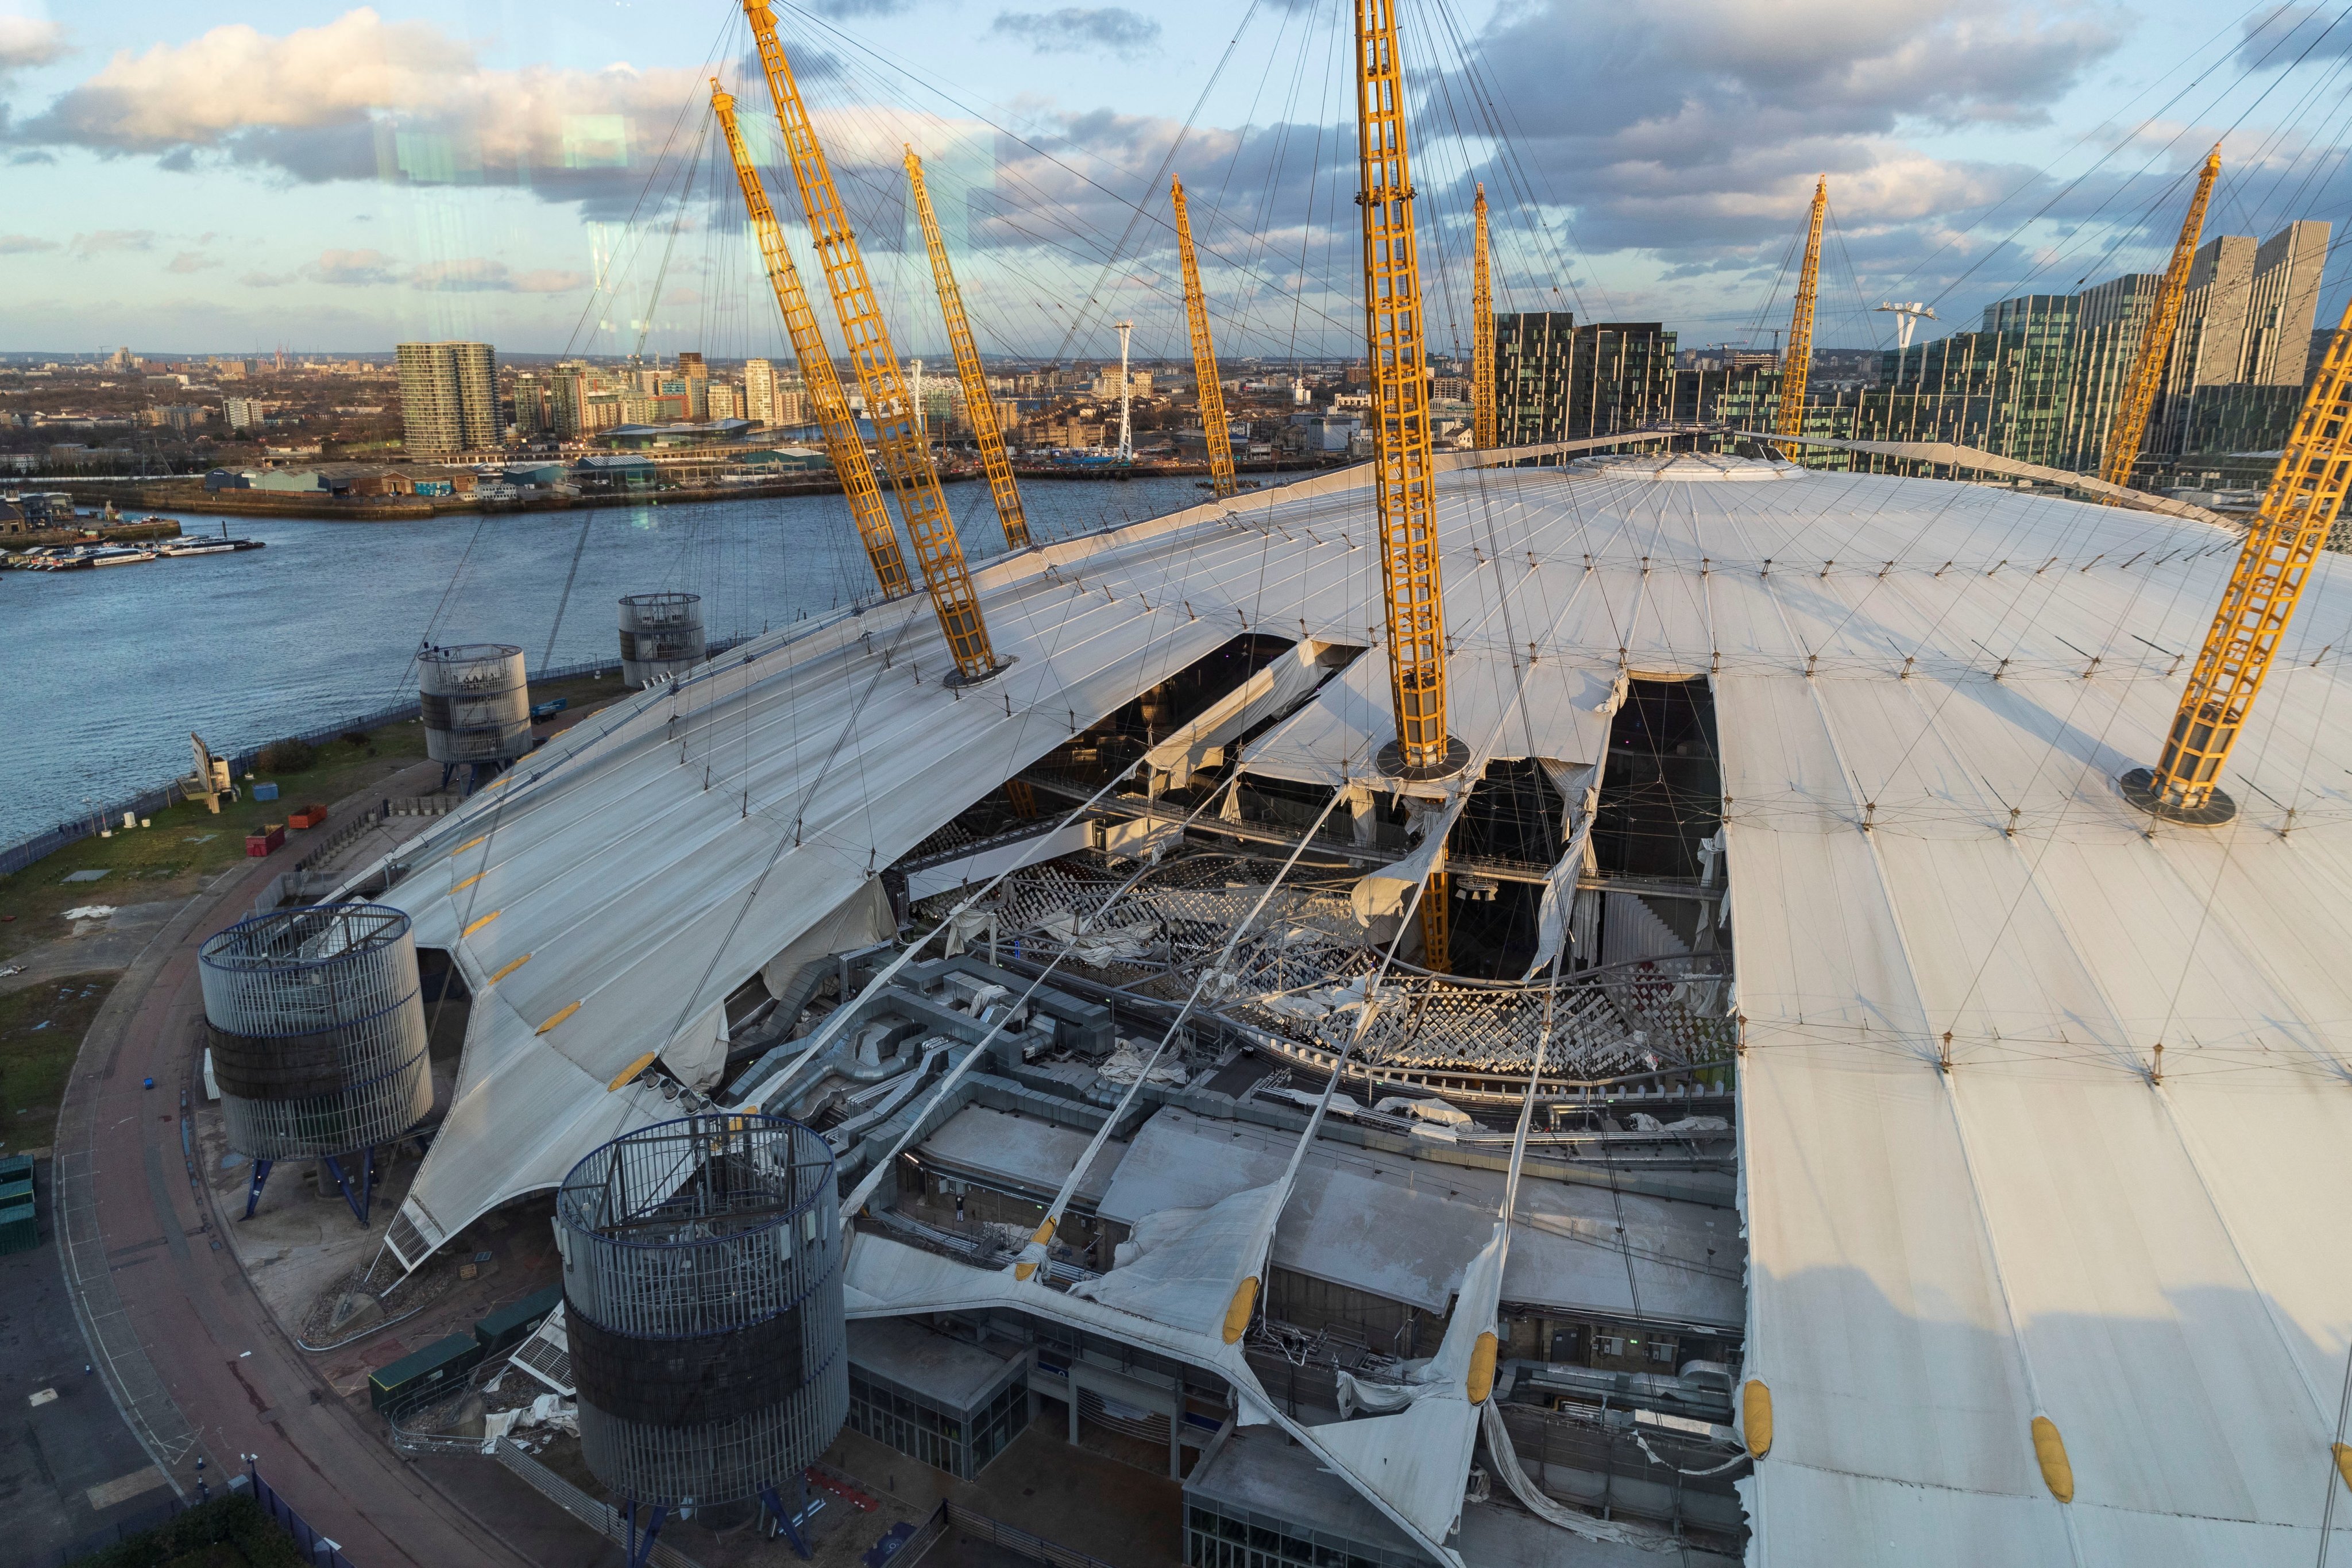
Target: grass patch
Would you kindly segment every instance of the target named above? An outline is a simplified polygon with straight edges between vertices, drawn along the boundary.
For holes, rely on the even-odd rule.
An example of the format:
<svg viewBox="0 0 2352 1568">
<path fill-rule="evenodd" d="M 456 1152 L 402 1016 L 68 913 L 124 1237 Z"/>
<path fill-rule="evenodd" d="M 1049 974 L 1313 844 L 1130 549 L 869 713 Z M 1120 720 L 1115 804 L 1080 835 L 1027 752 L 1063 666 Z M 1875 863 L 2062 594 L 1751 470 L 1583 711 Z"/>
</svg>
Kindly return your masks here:
<svg viewBox="0 0 2352 1568">
<path fill-rule="evenodd" d="M 278 784 L 278 801 L 253 801 L 249 781 L 237 780 L 245 799 L 226 802 L 216 816 L 200 802 L 180 802 L 148 819 L 152 826 L 79 840 L 21 871 L 0 878 L 0 960 L 66 934 L 62 911 L 84 905 L 121 905 L 188 896 L 205 879 L 245 859 L 245 837 L 312 802 L 332 805 L 425 759 L 424 728 L 413 720 L 307 744 L 298 752 L 282 742 L 265 750 L 272 761 L 305 765 L 257 771 L 255 781 Z M 626 696 L 616 663 L 612 674 L 532 684 L 529 696 L 533 704 L 565 697 L 573 713 Z M 341 825 L 331 818 L 323 829 L 289 835 L 287 847 L 271 858 L 290 863 Z M 68 874 L 94 868 L 110 873 L 95 882 L 66 882 Z"/>
<path fill-rule="evenodd" d="M 71 1568 L 303 1568 L 305 1559 L 291 1539 L 251 1497 L 225 1495 L 186 1510 L 157 1528 L 135 1534 L 95 1553 L 76 1560 Z"/>
<path fill-rule="evenodd" d="M 119 976 L 112 973 L 74 974 L 0 995 L 0 1140 L 16 1143 L 46 1143 L 80 1042 Z"/>
</svg>

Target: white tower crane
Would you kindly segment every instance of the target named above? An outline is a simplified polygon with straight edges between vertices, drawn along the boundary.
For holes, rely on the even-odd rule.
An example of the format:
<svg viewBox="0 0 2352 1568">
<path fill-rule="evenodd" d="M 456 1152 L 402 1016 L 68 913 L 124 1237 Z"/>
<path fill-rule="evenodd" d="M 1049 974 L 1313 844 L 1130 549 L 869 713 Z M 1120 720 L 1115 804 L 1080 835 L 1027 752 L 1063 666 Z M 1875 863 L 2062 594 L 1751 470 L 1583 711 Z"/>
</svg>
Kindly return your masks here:
<svg viewBox="0 0 2352 1568">
<path fill-rule="evenodd" d="M 1121 464 L 1130 463 L 1133 456 L 1130 418 L 1129 350 L 1132 321 L 1122 321 L 1114 324 L 1121 341 L 1119 404 L 1119 426 L 1117 459 Z"/>
<path fill-rule="evenodd" d="M 1897 314 L 1898 363 L 1895 384 L 1899 386 L 1904 361 L 1920 320 L 1937 320 L 1934 309 L 1921 302 L 1895 303 L 1883 301 L 1874 310 L 1881 312 L 1889 312 Z"/>
</svg>

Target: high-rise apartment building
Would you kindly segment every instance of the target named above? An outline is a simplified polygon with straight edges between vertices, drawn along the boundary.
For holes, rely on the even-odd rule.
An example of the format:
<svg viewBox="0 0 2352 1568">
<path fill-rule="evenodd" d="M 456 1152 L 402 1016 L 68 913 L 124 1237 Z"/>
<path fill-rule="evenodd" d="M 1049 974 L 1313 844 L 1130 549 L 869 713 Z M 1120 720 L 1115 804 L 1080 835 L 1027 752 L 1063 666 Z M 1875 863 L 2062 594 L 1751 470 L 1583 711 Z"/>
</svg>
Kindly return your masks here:
<svg viewBox="0 0 2352 1568">
<path fill-rule="evenodd" d="M 1576 324 L 1571 312 L 1499 313 L 1495 319 L 1499 438 L 1504 446 L 1570 439 L 1637 429 L 1665 420 L 1672 411 L 1676 335 L 1657 322 Z"/>
<path fill-rule="evenodd" d="M 737 384 L 723 382 L 709 384 L 707 391 L 705 417 L 714 421 L 743 418 L 743 389 Z"/>
<path fill-rule="evenodd" d="M 774 426 L 783 423 L 777 416 L 778 377 L 772 363 L 763 357 L 746 361 L 744 381 L 744 416 L 760 426 Z"/>
<path fill-rule="evenodd" d="M 1805 419 L 1805 433 L 1870 440 L 1947 441 L 2042 465 L 2088 473 L 2102 467 L 2109 428 L 2155 307 L 2160 278 L 2131 273 L 2074 294 L 2021 296 L 1988 306 L 1978 328 L 1917 345 L 1903 355 L 1885 350 L 1877 385 L 1862 389 L 1814 385 Z M 2239 468 L 2261 468 L 2249 455 L 2275 449 L 2290 432 L 2309 364 L 2319 276 L 2330 230 L 2326 222 L 2298 222 L 2261 243 L 2247 236 L 2216 236 L 2197 251 L 2159 391 L 2141 447 L 2142 479 L 2185 469 L 2209 473 L 2225 456 L 2247 457 Z M 1755 430 L 1769 428 L 1778 405 L 1778 372 L 1727 376 L 1716 387 L 1685 371 L 1677 415 Z M 1843 466 L 1842 457 L 1810 459 Z"/>
<path fill-rule="evenodd" d="M 501 434 L 494 348 L 486 342 L 453 342 L 396 345 L 396 362 L 402 399 L 405 448 L 413 455 L 441 455 L 498 447 Z"/>
</svg>

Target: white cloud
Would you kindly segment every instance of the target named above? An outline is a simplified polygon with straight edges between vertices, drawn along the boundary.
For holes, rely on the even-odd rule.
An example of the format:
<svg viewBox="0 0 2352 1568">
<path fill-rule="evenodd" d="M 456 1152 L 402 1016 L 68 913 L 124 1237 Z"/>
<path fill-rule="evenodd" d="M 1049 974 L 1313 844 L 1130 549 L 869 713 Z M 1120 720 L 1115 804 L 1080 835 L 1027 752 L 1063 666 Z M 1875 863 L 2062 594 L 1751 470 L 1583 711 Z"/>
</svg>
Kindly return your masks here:
<svg viewBox="0 0 2352 1568">
<path fill-rule="evenodd" d="M 592 279 L 584 272 L 547 268 L 515 273 L 503 262 L 480 257 L 422 265 L 407 274 L 406 280 L 412 288 L 430 290 L 475 292 L 562 293 L 588 287 Z"/>
<path fill-rule="evenodd" d="M 164 270 L 175 274 L 187 274 L 220 267 L 221 262 L 198 251 L 183 251 L 176 254 Z"/>
<path fill-rule="evenodd" d="M 40 237 L 13 233 L 0 233 L 0 255 L 34 253 L 58 249 L 58 242 Z"/>
<path fill-rule="evenodd" d="M 391 22 L 364 6 L 321 25 L 275 37 L 241 23 L 215 27 L 189 41 L 118 52 L 104 67 L 16 127 L 12 140 L 29 145 L 75 145 L 108 153 L 156 155 L 176 169 L 190 166 L 189 150 L 200 149 L 305 181 L 386 178 L 412 183 L 524 184 L 554 199 L 614 200 L 633 196 L 677 108 L 702 85 L 697 73 L 680 68 L 641 72 L 621 64 L 601 71 L 485 68 L 469 45 L 425 21 Z"/>
<path fill-rule="evenodd" d="M 152 230 L 110 230 L 78 233 L 70 243 L 71 252 L 79 257 L 88 258 L 110 252 L 148 250 L 152 247 L 155 236 Z"/>
<path fill-rule="evenodd" d="M 371 248 L 328 248 L 314 260 L 299 269 L 302 276 L 318 282 L 339 287 L 363 287 L 385 285 L 394 281 L 393 258 L 382 251 Z"/>
<path fill-rule="evenodd" d="M 1132 60 L 1157 45 L 1161 32 L 1160 23 L 1124 7 L 1064 7 L 1049 12 L 1008 12 L 998 14 L 990 29 L 991 34 L 1024 43 L 1037 54 L 1105 52 Z"/>
<path fill-rule="evenodd" d="M 66 52 L 64 30 L 60 23 L 16 14 L 0 14 L 0 83 L 4 83 L 11 71 L 49 64 L 61 58 Z"/>
</svg>

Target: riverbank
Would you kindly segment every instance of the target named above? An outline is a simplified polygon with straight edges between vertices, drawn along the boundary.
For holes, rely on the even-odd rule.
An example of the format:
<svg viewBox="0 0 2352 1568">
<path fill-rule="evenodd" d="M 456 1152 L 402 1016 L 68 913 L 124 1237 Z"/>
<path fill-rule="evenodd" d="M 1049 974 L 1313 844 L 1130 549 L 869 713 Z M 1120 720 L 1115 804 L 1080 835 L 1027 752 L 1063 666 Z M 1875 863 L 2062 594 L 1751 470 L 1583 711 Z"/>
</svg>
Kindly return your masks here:
<svg viewBox="0 0 2352 1568">
<path fill-rule="evenodd" d="M 164 479 L 62 482 L 77 506 L 205 512 L 226 517 L 269 517 L 313 521 L 376 521 L 419 520 L 449 515 L 518 514 L 839 495 L 841 487 L 831 477 L 719 486 L 661 486 L 602 493 L 554 494 L 485 501 L 471 496 L 332 496 L 320 493 L 234 489 L 206 490 L 198 476 Z M 1014 473 L 1020 480 L 1130 484 L 1160 480 L 1208 480 L 1207 464 L 1139 464 L 1127 468 L 1059 464 L 1015 464 Z M 1285 459 L 1245 462 L 1235 468 L 1245 486 L 1265 476 L 1311 471 L 1340 465 L 1327 459 Z M 940 474 L 949 485 L 981 482 L 980 470 L 959 468 Z"/>
<path fill-rule="evenodd" d="M 22 695 L 7 719 L 16 787 L 0 795 L 0 846 L 14 845 L 111 804 L 117 815 L 189 766 L 188 732 L 198 731 L 217 753 L 247 758 L 283 735 L 367 720 L 415 699 L 414 656 L 420 643 L 497 642 L 523 648 L 535 682 L 549 669 L 611 668 L 618 658 L 617 599 L 657 590 L 698 593 L 713 645 L 845 606 L 874 592 L 874 574 L 837 495 L 800 496 L 541 511 L 512 517 L 450 516 L 375 521 L 358 527 L 294 517 L 238 519 L 227 528 L 268 548 L 177 558 L 133 569 L 7 574 L 0 583 L 7 647 L 50 673 L 45 693 Z M 1041 542 L 1141 520 L 1199 502 L 1205 493 L 1186 480 L 1026 486 L 1029 529 Z M 967 554 L 975 565 L 1006 548 L 987 485 L 971 483 L 948 491 Z M 164 514 L 190 534 L 218 532 L 220 514 L 194 510 Z"/>
</svg>

